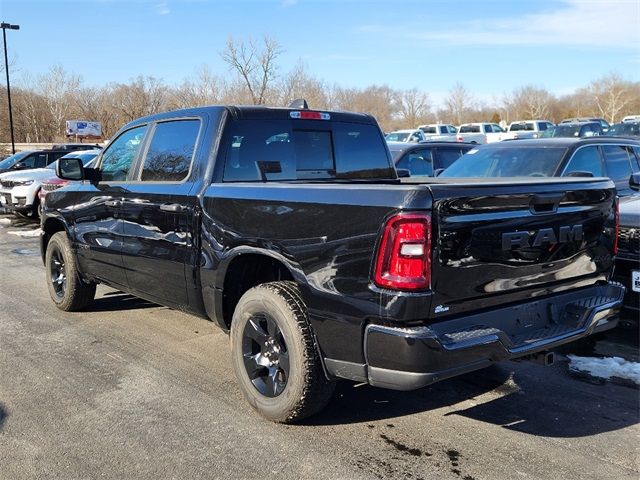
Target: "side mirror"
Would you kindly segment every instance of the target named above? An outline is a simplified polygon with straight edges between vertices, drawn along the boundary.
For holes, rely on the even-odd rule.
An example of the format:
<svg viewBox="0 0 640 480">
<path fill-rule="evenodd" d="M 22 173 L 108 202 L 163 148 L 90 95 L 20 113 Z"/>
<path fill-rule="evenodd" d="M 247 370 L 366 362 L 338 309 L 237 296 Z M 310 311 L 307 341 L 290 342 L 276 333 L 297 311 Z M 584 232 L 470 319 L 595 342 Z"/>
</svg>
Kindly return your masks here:
<svg viewBox="0 0 640 480">
<path fill-rule="evenodd" d="M 640 173 L 632 173 L 629 180 L 629 185 L 631 189 L 638 191 L 640 190 Z"/>
<path fill-rule="evenodd" d="M 10 168 L 13 170 L 21 170 L 26 168 L 25 164 L 21 162 L 19 162 L 15 164 Z"/>
<path fill-rule="evenodd" d="M 396 169 L 398 178 L 406 178 L 411 177 L 411 172 L 409 169 L 405 169 L 399 168 L 401 169 Z"/>
<path fill-rule="evenodd" d="M 56 168 L 56 174 L 59 178 L 69 180 L 76 181 L 84 179 L 84 172 L 83 165 L 81 160 L 77 158 L 62 158 L 57 161 Z"/>
</svg>

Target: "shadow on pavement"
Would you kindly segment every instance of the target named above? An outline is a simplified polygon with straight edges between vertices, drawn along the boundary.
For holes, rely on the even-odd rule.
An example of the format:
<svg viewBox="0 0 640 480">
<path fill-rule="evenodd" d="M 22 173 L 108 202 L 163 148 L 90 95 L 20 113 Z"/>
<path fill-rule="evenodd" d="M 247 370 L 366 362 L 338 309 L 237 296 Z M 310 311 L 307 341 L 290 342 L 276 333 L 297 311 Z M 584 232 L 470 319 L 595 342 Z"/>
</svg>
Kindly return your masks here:
<svg viewBox="0 0 640 480">
<path fill-rule="evenodd" d="M 334 398 L 328 407 L 318 415 L 309 419 L 306 425 L 323 425 L 361 423 L 405 416 L 451 406 L 490 392 L 493 398 L 476 400 L 476 405 L 447 413 L 444 416 L 460 415 L 474 420 L 533 435 L 551 437 L 582 437 L 610 431 L 614 431 L 639 423 L 640 400 L 636 390 L 612 385 L 593 385 L 577 381 L 568 376 L 565 364 L 556 365 L 548 370 L 543 367 L 509 362 L 488 368 L 411 392 L 400 392 L 375 388 L 366 385 L 356 386 L 347 382 L 339 382 Z"/>
<path fill-rule="evenodd" d="M 95 300 L 86 310 L 90 312 L 98 312 L 117 311 L 143 309 L 148 308 L 159 307 L 159 305 L 125 293 L 119 292 L 108 292 L 102 297 Z"/>
<path fill-rule="evenodd" d="M 5 421 L 8 416 L 8 414 L 6 410 L 3 406 L 4 405 L 0 404 L 0 431 L 2 431 Z"/>
</svg>

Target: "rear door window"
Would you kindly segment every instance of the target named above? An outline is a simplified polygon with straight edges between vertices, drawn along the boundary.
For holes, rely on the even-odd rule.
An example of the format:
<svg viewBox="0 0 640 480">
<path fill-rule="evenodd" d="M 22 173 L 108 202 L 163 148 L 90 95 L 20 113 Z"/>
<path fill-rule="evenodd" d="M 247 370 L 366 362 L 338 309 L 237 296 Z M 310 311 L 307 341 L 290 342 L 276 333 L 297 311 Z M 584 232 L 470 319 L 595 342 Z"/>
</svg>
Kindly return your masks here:
<svg viewBox="0 0 640 480">
<path fill-rule="evenodd" d="M 194 119 L 161 122 L 156 125 L 142 166 L 141 181 L 147 181 L 162 182 L 166 181 L 179 182 L 185 179 L 189 172 L 200 128 L 200 120 Z"/>
<path fill-rule="evenodd" d="M 607 176 L 613 180 L 619 190 L 624 190 L 628 189 L 629 178 L 632 173 L 632 169 L 630 161 L 628 147 L 621 145 L 605 145 L 603 147 Z"/>
<path fill-rule="evenodd" d="M 599 149 L 596 145 L 581 147 L 574 153 L 563 172 L 563 177 L 573 172 L 591 172 L 596 177 L 600 177 L 605 176 L 605 174 Z"/>
<path fill-rule="evenodd" d="M 467 151 L 471 148 L 449 147 L 438 147 L 436 153 L 437 160 L 436 163 L 436 168 L 442 168 L 446 169 L 450 166 Z"/>
<path fill-rule="evenodd" d="M 47 164 L 47 153 L 39 153 L 35 154 L 27 159 L 27 168 L 44 168 Z"/>
</svg>

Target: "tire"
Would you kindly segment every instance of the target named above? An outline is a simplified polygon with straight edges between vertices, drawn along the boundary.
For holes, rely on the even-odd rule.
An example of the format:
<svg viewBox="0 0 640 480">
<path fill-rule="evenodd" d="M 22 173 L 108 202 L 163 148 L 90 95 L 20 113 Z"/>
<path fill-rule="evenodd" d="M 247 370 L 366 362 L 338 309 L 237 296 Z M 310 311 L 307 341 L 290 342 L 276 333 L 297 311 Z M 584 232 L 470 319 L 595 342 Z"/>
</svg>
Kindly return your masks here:
<svg viewBox="0 0 640 480">
<path fill-rule="evenodd" d="M 68 238 L 65 232 L 56 232 L 49 241 L 45 256 L 45 271 L 48 288 L 51 297 L 56 306 L 63 311 L 78 311 L 83 309 L 91 303 L 95 297 L 96 285 L 83 282 L 78 273 L 76 259 Z"/>
<path fill-rule="evenodd" d="M 254 409 L 268 420 L 280 423 L 292 423 L 313 415 L 323 409 L 330 400 L 335 388 L 335 382 L 326 379 L 308 320 L 307 309 L 294 282 L 280 281 L 260 285 L 249 290 L 241 297 L 234 312 L 231 328 L 231 342 L 233 367 L 244 396 Z"/>
</svg>

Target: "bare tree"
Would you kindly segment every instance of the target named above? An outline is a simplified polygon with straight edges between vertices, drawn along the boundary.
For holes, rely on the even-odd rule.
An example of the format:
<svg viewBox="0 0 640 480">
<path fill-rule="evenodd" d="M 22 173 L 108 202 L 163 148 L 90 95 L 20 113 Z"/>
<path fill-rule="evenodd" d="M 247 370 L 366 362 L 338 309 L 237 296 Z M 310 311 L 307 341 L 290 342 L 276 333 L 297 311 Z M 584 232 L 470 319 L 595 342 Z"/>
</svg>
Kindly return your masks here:
<svg viewBox="0 0 640 480">
<path fill-rule="evenodd" d="M 267 103 L 267 92 L 277 78 L 278 67 L 276 62 L 283 50 L 277 41 L 266 35 L 262 39 L 262 46 L 258 45 L 251 37 L 248 42 L 235 40 L 232 36 L 228 38 L 225 50 L 220 54 L 223 60 L 242 80 L 250 95 L 253 104 L 261 105 Z"/>
<path fill-rule="evenodd" d="M 113 102 L 113 107 L 123 116 L 124 123 L 140 117 L 156 113 L 162 110 L 167 96 L 168 90 L 161 80 L 151 76 L 145 77 L 141 75 L 131 81 L 127 84 L 116 84 L 113 88 L 112 96 Z"/>
<path fill-rule="evenodd" d="M 403 125 L 407 127 L 416 127 L 419 123 L 424 123 L 430 114 L 431 106 L 428 94 L 420 91 L 416 88 L 400 91 L 398 104 L 399 108 L 398 116 Z"/>
<path fill-rule="evenodd" d="M 541 87 L 536 87 L 531 85 L 527 85 L 516 89 L 510 96 L 506 96 L 503 101 L 503 107 L 507 114 L 505 118 L 509 121 L 521 119 L 545 119 L 549 118 L 551 106 L 556 99 L 548 91 Z"/>
<path fill-rule="evenodd" d="M 46 104 L 54 123 L 54 135 L 60 138 L 64 138 L 64 122 L 69 119 L 68 117 L 81 84 L 81 80 L 80 76 L 68 73 L 60 66 L 52 66 L 46 74 L 40 76 L 38 79 L 39 90 L 46 100 Z"/>
<path fill-rule="evenodd" d="M 303 98 L 307 100 L 311 108 L 324 109 L 329 109 L 329 98 L 327 94 L 328 88 L 324 83 L 309 74 L 305 65 L 301 60 L 295 66 L 283 79 L 279 87 L 280 97 L 278 105 L 287 105 L 293 100 L 299 98 Z"/>
<path fill-rule="evenodd" d="M 621 77 L 616 73 L 612 73 L 590 83 L 589 90 L 595 101 L 596 106 L 600 115 L 608 121 L 613 123 L 619 115 L 634 98 L 633 91 L 633 86 L 628 82 L 623 81 Z"/>
<path fill-rule="evenodd" d="M 220 103 L 224 100 L 227 86 L 222 78 L 212 73 L 208 66 L 204 65 L 197 70 L 194 78 L 187 79 L 178 87 L 171 90 L 169 97 L 168 104 L 170 108 L 186 108 Z"/>
<path fill-rule="evenodd" d="M 449 92 L 449 94 L 444 102 L 445 106 L 445 110 L 449 113 L 450 119 L 457 125 L 461 124 L 465 120 L 465 116 L 469 110 L 473 107 L 475 101 L 467 89 L 461 82 L 457 82 Z"/>
</svg>

